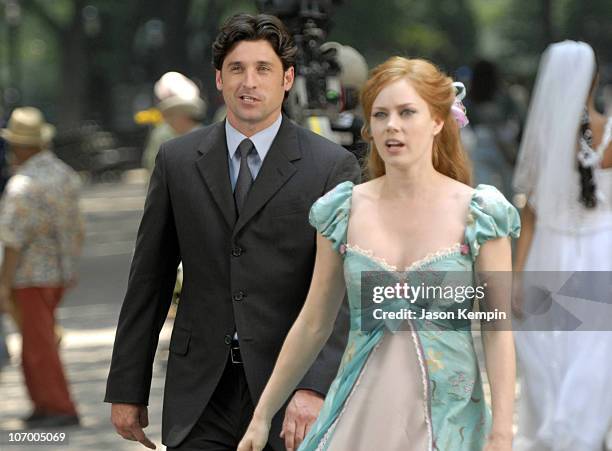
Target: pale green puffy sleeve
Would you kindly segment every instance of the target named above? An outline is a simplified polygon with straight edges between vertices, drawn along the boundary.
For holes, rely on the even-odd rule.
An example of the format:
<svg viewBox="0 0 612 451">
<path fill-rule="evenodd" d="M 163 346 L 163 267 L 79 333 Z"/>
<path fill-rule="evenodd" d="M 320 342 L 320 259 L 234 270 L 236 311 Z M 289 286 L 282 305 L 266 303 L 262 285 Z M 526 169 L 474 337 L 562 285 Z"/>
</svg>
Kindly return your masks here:
<svg viewBox="0 0 612 451">
<path fill-rule="evenodd" d="M 468 218 L 468 225 L 466 229 L 466 241 L 470 248 L 472 257 L 475 259 L 479 252 L 480 246 L 488 240 L 504 237 L 508 237 L 517 238 L 520 233 L 520 218 L 517 210 L 495 187 L 488 185 L 478 185 L 472 197 L 470 205 L 470 212 Z"/>
<path fill-rule="evenodd" d="M 331 241 L 333 249 L 343 254 L 346 243 L 346 238 L 352 193 L 354 185 L 351 181 L 346 181 L 338 185 L 316 201 L 311 208 L 309 216 L 309 222 L 321 235 Z"/>
</svg>

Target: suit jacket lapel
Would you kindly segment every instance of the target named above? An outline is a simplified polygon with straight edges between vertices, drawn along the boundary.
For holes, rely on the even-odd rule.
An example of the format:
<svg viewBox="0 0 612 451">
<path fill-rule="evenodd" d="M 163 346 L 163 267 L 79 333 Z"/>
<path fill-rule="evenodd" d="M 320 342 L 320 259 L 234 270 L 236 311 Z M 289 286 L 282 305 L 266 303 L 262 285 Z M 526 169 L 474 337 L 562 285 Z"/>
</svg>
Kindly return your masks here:
<svg viewBox="0 0 612 451">
<path fill-rule="evenodd" d="M 229 174 L 229 164 L 224 122 L 220 122 L 214 126 L 210 133 L 203 139 L 198 150 L 203 155 L 195 161 L 197 167 L 230 228 L 233 228 L 236 221 L 236 214 L 234 201 Z"/>
<path fill-rule="evenodd" d="M 243 210 L 237 221 L 233 233 L 234 237 L 244 226 L 293 175 L 297 170 L 292 162 L 301 158 L 301 154 L 298 143 L 296 126 L 284 115 L 282 123 L 259 172 L 250 190 Z"/>
</svg>

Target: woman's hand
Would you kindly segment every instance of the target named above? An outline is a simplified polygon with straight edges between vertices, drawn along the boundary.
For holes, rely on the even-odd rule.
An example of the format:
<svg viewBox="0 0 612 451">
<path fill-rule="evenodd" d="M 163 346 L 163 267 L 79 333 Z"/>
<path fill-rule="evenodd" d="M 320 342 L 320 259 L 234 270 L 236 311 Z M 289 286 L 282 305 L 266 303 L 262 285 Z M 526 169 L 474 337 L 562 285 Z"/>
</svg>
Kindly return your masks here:
<svg viewBox="0 0 612 451">
<path fill-rule="evenodd" d="M 486 444 L 483 449 L 483 451 L 512 451 L 512 436 L 505 436 L 495 434 L 491 434 L 488 439 Z"/>
<path fill-rule="evenodd" d="M 238 446 L 237 451 L 262 451 L 266 446 L 269 434 L 270 427 L 270 423 L 258 418 L 254 416 L 249 425 L 243 437 Z"/>
</svg>

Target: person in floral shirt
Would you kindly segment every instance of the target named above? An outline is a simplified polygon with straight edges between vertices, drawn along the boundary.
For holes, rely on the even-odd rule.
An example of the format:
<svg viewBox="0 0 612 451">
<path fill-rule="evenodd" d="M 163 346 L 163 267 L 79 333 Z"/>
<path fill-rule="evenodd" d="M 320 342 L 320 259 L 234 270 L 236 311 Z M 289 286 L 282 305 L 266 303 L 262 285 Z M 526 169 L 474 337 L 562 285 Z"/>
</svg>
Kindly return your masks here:
<svg viewBox="0 0 612 451">
<path fill-rule="evenodd" d="M 0 272 L 0 305 L 7 311 L 10 299 L 14 301 L 15 313 L 22 336 L 22 363 L 25 381 L 34 409 L 24 421 L 28 427 L 59 427 L 79 424 L 79 420 L 75 406 L 71 398 L 59 355 L 56 337 L 54 313 L 66 289 L 75 283 L 76 258 L 80 252 L 83 235 L 83 224 L 78 205 L 80 184 L 78 175 L 46 148 L 53 135 L 53 127 L 45 122 L 41 112 L 36 108 L 24 107 L 13 110 L 6 129 L 1 130 L 2 137 L 8 142 L 15 172 L 8 182 L 0 204 L 0 240 L 4 247 L 4 258 Z"/>
</svg>

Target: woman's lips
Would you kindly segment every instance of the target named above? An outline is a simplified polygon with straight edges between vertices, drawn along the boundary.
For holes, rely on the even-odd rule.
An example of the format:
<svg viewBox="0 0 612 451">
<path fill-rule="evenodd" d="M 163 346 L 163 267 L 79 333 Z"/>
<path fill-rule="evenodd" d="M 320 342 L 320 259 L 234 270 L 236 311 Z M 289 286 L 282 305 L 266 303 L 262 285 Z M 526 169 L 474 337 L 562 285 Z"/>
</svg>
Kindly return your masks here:
<svg viewBox="0 0 612 451">
<path fill-rule="evenodd" d="M 385 148 L 386 148 L 388 152 L 395 153 L 399 152 L 405 145 L 401 141 L 397 140 L 389 139 L 391 140 L 385 140 Z"/>
</svg>

